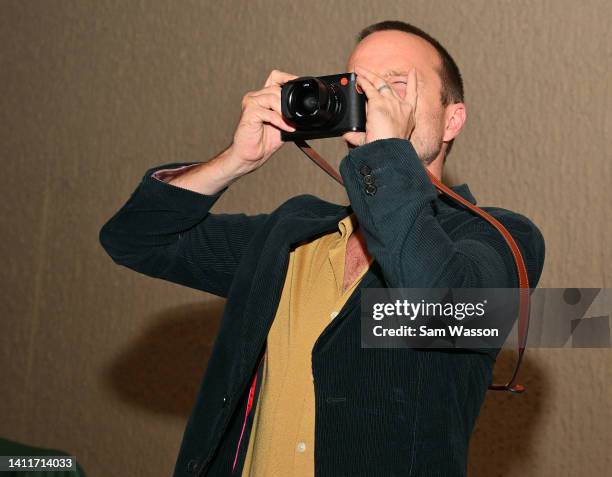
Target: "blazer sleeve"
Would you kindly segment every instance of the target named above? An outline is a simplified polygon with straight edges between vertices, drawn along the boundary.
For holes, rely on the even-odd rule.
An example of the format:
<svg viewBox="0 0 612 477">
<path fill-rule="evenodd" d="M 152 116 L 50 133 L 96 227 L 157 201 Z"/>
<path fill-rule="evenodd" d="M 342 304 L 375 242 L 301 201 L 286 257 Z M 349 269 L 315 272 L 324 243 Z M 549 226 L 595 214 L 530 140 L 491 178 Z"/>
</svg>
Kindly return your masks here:
<svg viewBox="0 0 612 477">
<path fill-rule="evenodd" d="M 504 288 L 519 287 L 516 268 L 511 251 L 500 233 L 489 223 L 471 213 L 465 214 L 466 220 L 449 235 L 439 221 L 432 203 L 437 198 L 437 191 L 409 140 L 391 138 L 377 140 L 351 150 L 341 163 L 340 169 L 351 205 L 363 230 L 368 249 L 380 265 L 388 287 L 441 288 Z M 542 271 L 545 253 L 544 240 L 540 231 L 527 217 L 504 209 L 489 211 L 506 227 L 517 243 L 527 267 L 530 288 L 535 288 Z"/>
<path fill-rule="evenodd" d="M 114 262 L 143 274 L 221 296 L 226 298 L 241 257 L 254 234 L 262 227 L 268 215 L 214 214 L 208 212 L 220 196 L 226 191 L 227 187 L 213 195 L 206 195 L 165 182 L 159 178 L 172 176 L 173 170 L 202 163 L 196 162 L 164 164 L 147 170 L 136 188 L 127 201 L 100 229 L 99 242 Z"/>
</svg>

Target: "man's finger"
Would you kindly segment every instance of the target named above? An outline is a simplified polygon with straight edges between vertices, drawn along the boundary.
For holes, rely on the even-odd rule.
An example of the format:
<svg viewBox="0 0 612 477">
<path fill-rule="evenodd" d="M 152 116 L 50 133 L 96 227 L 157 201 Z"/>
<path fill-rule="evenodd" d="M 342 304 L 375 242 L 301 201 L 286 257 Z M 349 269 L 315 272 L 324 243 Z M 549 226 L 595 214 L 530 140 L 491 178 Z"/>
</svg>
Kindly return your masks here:
<svg viewBox="0 0 612 477">
<path fill-rule="evenodd" d="M 273 85 L 271 86 L 262 88 L 262 89 L 251 92 L 250 96 L 256 97 L 254 96 L 259 96 L 265 94 L 272 94 L 281 98 L 281 91 L 278 85 Z"/>
<path fill-rule="evenodd" d="M 294 127 L 285 122 L 281 115 L 275 111 L 257 106 L 255 106 L 243 115 L 242 120 L 243 123 L 253 126 L 263 123 L 268 123 L 277 127 L 277 128 L 292 132 L 296 130 Z"/>
<path fill-rule="evenodd" d="M 357 79 L 361 76 L 367 79 L 371 83 L 378 94 L 385 95 L 390 95 L 394 97 L 399 98 L 398 94 L 385 79 L 370 71 L 359 66 L 355 66 L 355 70 L 357 73 Z M 380 89 L 385 85 L 387 85 L 387 88 Z"/>
<path fill-rule="evenodd" d="M 380 86 L 386 82 L 385 79 L 374 72 L 356 64 L 355 70 L 358 75 L 361 74 L 366 77 L 376 86 Z"/>
<path fill-rule="evenodd" d="M 272 93 L 264 93 L 260 94 L 255 94 L 249 95 L 246 102 L 258 105 L 260 107 L 276 111 L 280 114 L 282 113 L 281 108 L 280 99 L 281 98 Z"/>
<path fill-rule="evenodd" d="M 379 93 L 376 88 L 371 81 L 366 78 L 365 76 L 357 75 L 356 82 L 359 85 L 366 95 L 366 97 L 370 100 L 376 97 Z"/>
<path fill-rule="evenodd" d="M 342 135 L 343 139 L 351 146 L 357 147 L 364 144 L 366 137 L 366 133 L 362 132 L 347 132 Z"/>
<path fill-rule="evenodd" d="M 285 72 L 274 69 L 270 74 L 268 78 L 265 83 L 264 87 L 268 87 L 274 85 L 281 85 L 290 80 L 298 78 L 298 76 Z"/>
</svg>

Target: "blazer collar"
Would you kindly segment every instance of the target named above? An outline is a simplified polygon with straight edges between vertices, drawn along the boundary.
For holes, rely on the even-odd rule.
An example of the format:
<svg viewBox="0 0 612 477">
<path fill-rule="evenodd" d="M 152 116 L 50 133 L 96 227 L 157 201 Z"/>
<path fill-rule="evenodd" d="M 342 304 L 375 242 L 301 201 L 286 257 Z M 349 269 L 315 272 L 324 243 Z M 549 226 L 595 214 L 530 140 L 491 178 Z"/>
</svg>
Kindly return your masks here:
<svg viewBox="0 0 612 477">
<path fill-rule="evenodd" d="M 315 235 L 332 232 L 331 231 L 338 230 L 338 222 L 353 212 L 352 208 L 350 204 L 346 205 L 335 204 L 313 196 L 306 196 L 313 200 L 303 212 L 286 218 L 288 220 L 284 224 L 285 232 L 290 244 L 294 244 L 304 240 L 310 239 Z M 469 188 L 466 182 L 449 188 L 470 202 L 475 205 L 476 201 Z M 439 207 L 446 209 L 454 209 L 458 207 L 454 200 L 442 194 L 437 194 L 436 203 Z"/>
</svg>

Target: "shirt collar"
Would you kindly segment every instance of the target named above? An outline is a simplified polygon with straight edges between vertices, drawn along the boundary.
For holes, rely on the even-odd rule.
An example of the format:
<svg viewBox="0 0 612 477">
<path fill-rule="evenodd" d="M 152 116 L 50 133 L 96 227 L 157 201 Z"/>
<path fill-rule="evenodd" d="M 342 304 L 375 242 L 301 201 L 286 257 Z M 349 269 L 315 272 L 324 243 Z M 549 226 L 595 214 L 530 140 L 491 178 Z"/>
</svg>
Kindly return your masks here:
<svg viewBox="0 0 612 477">
<path fill-rule="evenodd" d="M 343 239 L 347 238 L 353 232 L 357 225 L 357 221 L 356 217 L 354 213 L 351 213 L 338 222 L 338 228 Z"/>
</svg>

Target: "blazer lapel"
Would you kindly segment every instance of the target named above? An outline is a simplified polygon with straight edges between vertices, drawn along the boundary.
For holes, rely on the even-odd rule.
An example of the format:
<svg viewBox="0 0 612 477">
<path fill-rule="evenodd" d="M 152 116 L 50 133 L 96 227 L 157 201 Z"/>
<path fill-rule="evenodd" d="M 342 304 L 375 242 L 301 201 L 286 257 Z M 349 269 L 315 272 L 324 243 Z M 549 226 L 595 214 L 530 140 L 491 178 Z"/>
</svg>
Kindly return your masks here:
<svg viewBox="0 0 612 477">
<path fill-rule="evenodd" d="M 244 326 L 238 342 L 243 344 L 238 381 L 243 387 L 251 375 L 276 313 L 286 276 L 289 254 L 293 245 L 336 229 L 339 221 L 352 212 L 350 206 L 343 206 L 320 201 L 326 207 L 320 209 L 316 207 L 305 209 L 279 217 L 272 227 L 263 245 L 259 261 L 252 279 L 249 293 L 244 310 Z"/>
</svg>

